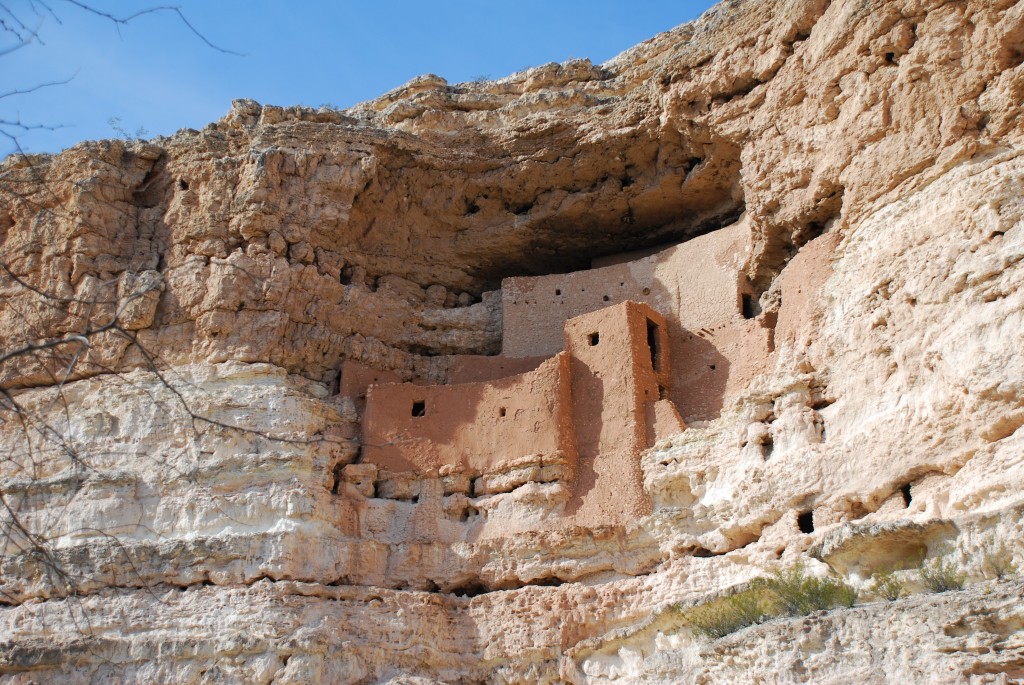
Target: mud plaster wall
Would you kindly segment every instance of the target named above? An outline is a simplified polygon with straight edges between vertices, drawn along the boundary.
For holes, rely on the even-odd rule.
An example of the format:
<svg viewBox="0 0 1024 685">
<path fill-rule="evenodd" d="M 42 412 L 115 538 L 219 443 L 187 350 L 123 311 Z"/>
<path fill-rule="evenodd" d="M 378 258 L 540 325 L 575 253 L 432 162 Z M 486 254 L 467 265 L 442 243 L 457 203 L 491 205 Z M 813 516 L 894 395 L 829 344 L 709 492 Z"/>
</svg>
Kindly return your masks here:
<svg viewBox="0 0 1024 685">
<path fill-rule="evenodd" d="M 346 360 L 342 364 L 338 379 L 338 394 L 343 397 L 349 397 L 353 399 L 357 412 L 361 413 L 364 409 L 368 388 L 372 385 L 391 383 L 397 383 L 401 380 L 397 374 L 389 371 L 372 368 L 359 363 Z"/>
<path fill-rule="evenodd" d="M 674 403 L 669 398 L 647 405 L 647 437 L 646 442 L 649 447 L 662 440 L 682 432 L 686 427 Z"/>
<path fill-rule="evenodd" d="M 449 368 L 447 378 L 447 384 L 467 383 L 487 381 L 524 373 L 534 370 L 551 355 L 532 357 L 521 357 L 511 358 L 503 356 L 460 355 L 452 358 Z"/>
<path fill-rule="evenodd" d="M 643 488 L 638 453 L 647 446 L 647 406 L 659 400 L 659 386 L 667 388 L 671 377 L 666 370 L 659 374 L 654 367 L 648 339 L 648 320 L 657 325 L 656 342 L 659 352 L 658 367 L 664 369 L 671 368 L 665 319 L 646 305 L 629 302 L 571 319 L 565 326 L 565 347 L 571 358 L 573 410 L 579 459 L 573 500 L 569 507 L 581 524 L 623 523 L 650 512 L 650 500 Z"/>
<path fill-rule="evenodd" d="M 670 396 L 685 421 L 716 419 L 726 396 L 740 388 L 762 368 L 770 349 L 772 333 L 757 321 L 745 319 L 742 312 L 741 269 L 751 253 L 751 233 L 745 218 L 730 226 L 634 261 L 566 274 L 504 279 L 502 286 L 503 330 L 502 353 L 509 358 L 553 354 L 563 348 L 562 331 L 567 319 L 628 300 L 646 303 L 666 317 L 671 347 L 673 386 Z"/>
<path fill-rule="evenodd" d="M 530 372 L 493 381 L 445 386 L 423 386 L 408 384 L 379 385 L 369 388 L 363 425 L 363 460 L 393 471 L 415 471 L 425 474 L 435 473 L 442 465 L 453 465 L 462 471 L 486 473 L 526 455 L 558 456 L 573 465 L 575 454 L 570 395 L 568 354 L 559 354 Z M 422 416 L 414 416 L 415 403 L 422 403 Z"/>
<path fill-rule="evenodd" d="M 839 245 L 840 235 L 836 233 L 827 233 L 807 243 L 787 266 L 777 281 L 781 299 L 778 315 L 778 322 L 775 329 L 774 342 L 777 347 L 790 346 L 808 346 L 818 327 L 814 312 L 821 288 L 832 273 L 832 259 Z"/>
</svg>

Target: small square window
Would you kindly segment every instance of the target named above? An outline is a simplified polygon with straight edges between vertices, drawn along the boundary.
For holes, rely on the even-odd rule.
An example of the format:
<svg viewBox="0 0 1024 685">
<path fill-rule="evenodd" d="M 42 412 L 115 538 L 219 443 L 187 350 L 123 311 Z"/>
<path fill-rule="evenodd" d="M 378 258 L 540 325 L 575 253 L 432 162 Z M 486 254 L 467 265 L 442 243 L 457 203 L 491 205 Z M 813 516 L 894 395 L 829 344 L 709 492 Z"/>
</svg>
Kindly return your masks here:
<svg viewBox="0 0 1024 685">
<path fill-rule="evenodd" d="M 599 332 L 594 332 L 589 334 L 588 339 L 590 346 L 595 346 L 599 344 Z"/>
<path fill-rule="evenodd" d="M 505 417 L 507 412 L 505 407 L 500 407 L 499 410 L 499 417 Z"/>
<path fill-rule="evenodd" d="M 411 413 L 411 416 L 416 417 L 421 417 L 425 416 L 425 401 L 421 400 L 413 402 Z"/>
</svg>

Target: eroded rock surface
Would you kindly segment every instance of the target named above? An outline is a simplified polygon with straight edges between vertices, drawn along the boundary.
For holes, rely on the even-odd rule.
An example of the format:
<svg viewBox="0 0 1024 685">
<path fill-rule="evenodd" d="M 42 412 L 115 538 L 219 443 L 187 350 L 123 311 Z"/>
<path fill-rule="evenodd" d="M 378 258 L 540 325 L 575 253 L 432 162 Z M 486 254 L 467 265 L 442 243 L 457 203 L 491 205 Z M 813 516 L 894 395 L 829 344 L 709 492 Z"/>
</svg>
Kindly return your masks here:
<svg viewBox="0 0 1024 685">
<path fill-rule="evenodd" d="M 1024 217 L 1024 1 L 732 0 L 597 67 L 584 60 L 533 68 L 493 82 L 454 85 L 429 75 L 346 112 L 273 107 L 243 100 L 208 128 L 147 142 L 87 142 L 53 157 L 11 157 L 0 163 L 0 405 L 0 468 L 5 544 L 0 562 L 0 682 L 517 683 L 834 682 L 1017 682 L 1024 678 L 1024 625 L 1019 578 L 993 579 L 989 559 L 1000 545 L 1024 568 Z M 650 511 L 609 526 L 570 517 L 580 481 L 551 456 L 475 454 L 487 470 L 469 473 L 437 459 L 418 474 L 365 460 L 364 388 L 378 382 L 457 383 L 530 372 L 557 350 L 543 329 L 503 351 L 504 310 L 529 323 L 550 318 L 519 306 L 568 284 L 588 288 L 603 274 L 625 274 L 612 300 L 647 302 L 671 322 L 675 424 L 663 403 L 637 468 Z M 754 626 L 713 642 L 694 637 L 682 611 L 799 559 L 812 573 L 837 575 L 863 590 L 858 606 Z M 967 575 L 967 590 L 879 602 L 867 591 L 872 573 L 944 555 Z M 691 269 L 663 266 L 703 245 Z"/>
</svg>

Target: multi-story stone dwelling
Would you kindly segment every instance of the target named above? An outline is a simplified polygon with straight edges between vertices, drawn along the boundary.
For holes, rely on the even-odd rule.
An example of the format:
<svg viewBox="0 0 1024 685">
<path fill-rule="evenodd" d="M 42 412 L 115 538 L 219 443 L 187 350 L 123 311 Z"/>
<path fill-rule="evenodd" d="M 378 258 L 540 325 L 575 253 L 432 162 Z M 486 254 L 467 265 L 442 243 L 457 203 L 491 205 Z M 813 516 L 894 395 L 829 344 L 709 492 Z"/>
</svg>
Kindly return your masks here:
<svg viewBox="0 0 1024 685">
<path fill-rule="evenodd" d="M 361 416 L 362 463 L 381 469 L 376 496 L 419 498 L 412 484 L 426 477 L 441 478 L 444 496 L 470 498 L 513 490 L 527 483 L 553 484 L 562 500 L 557 516 L 563 523 L 612 524 L 625 522 L 651 511 L 639 462 L 641 452 L 685 427 L 685 420 L 703 420 L 717 414 L 726 385 L 765 358 L 772 345 L 772 330 L 756 320 L 739 268 L 747 252 L 743 223 L 734 228 L 646 255 L 631 254 L 595 261 L 593 269 L 565 274 L 509 278 L 502 281 L 502 355 L 457 357 L 451 361 L 446 384 L 399 383 L 396 376 L 348 362 L 343 365 L 340 392 L 357 398 Z"/>
</svg>

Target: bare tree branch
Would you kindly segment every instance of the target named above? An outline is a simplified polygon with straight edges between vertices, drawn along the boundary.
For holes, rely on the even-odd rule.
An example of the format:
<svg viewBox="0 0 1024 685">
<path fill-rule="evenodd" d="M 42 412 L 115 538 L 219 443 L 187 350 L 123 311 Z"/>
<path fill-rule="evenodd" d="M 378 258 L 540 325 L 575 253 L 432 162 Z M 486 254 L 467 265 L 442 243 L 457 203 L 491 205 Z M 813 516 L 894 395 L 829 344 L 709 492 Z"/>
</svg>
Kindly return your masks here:
<svg viewBox="0 0 1024 685">
<path fill-rule="evenodd" d="M 20 95 L 25 95 L 33 93 L 45 88 L 68 84 L 75 78 L 75 74 L 66 79 L 42 83 L 36 85 L 25 89 L 14 89 L 0 94 L 0 99 Z M 2 124 L 7 122 L 0 122 Z"/>
<path fill-rule="evenodd" d="M 243 54 L 219 46 L 213 43 L 190 23 L 178 5 L 165 5 L 152 7 L 119 17 L 107 12 L 101 11 L 79 0 L 62 0 L 67 3 L 75 6 L 85 11 L 109 20 L 119 26 L 127 24 L 133 20 L 145 15 L 166 12 L 175 14 L 179 19 L 191 32 L 208 46 L 216 51 L 237 56 L 244 56 Z"/>
</svg>

